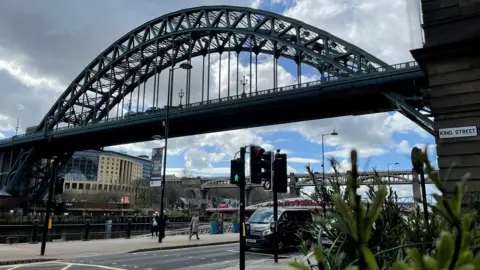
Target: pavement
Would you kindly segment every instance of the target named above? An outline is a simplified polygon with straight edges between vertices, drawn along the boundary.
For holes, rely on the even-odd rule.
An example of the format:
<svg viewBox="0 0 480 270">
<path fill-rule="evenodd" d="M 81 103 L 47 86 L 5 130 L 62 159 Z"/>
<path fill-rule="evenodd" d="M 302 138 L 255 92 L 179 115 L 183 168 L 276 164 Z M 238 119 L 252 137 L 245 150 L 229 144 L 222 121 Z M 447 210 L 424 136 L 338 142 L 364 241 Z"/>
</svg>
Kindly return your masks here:
<svg viewBox="0 0 480 270">
<path fill-rule="evenodd" d="M 103 240 L 81 241 L 53 242 L 47 242 L 45 256 L 39 256 L 41 244 L 33 244 L 23 243 L 10 245 L 4 244 L 0 244 L 0 265 L 24 263 L 48 259 L 53 260 L 84 258 L 109 255 L 131 253 L 147 251 L 184 248 L 188 247 L 225 244 L 238 242 L 239 234 L 227 233 L 229 234 L 211 235 L 207 234 L 201 235 L 201 239 L 189 241 L 187 235 L 172 236 L 168 236 L 163 239 L 163 243 L 158 243 L 156 238 L 152 238 L 148 236 L 132 238 L 133 239 L 115 239 Z"/>
<path fill-rule="evenodd" d="M 122 269 L 155 270 L 189 270 L 238 269 L 239 259 L 239 243 L 200 247 L 195 247 L 179 249 L 117 254 L 106 254 L 99 256 L 92 256 L 64 259 L 56 261 L 44 262 L 16 265 L 0 266 L 0 269 L 37 270 L 82 270 L 101 269 L 118 270 Z M 281 254 L 278 265 L 274 263 L 272 254 L 259 251 L 246 252 L 246 269 L 277 269 L 275 270 L 292 269 L 286 264 L 299 256 L 299 252 L 295 250 L 291 250 Z"/>
</svg>

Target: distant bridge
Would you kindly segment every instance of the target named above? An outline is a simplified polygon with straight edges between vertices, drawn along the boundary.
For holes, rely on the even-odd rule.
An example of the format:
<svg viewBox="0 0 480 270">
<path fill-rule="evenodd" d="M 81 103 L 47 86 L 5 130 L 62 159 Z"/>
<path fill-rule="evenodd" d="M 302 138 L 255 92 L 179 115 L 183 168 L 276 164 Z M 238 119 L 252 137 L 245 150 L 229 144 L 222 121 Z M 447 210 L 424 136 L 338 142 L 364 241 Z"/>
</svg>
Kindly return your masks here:
<svg viewBox="0 0 480 270">
<path fill-rule="evenodd" d="M 366 185 L 373 184 L 379 180 L 383 183 L 389 185 L 410 185 L 414 183 L 413 173 L 410 171 L 377 171 L 379 179 L 376 178 L 374 172 L 360 172 L 359 175 L 360 185 Z M 316 180 L 319 185 L 323 184 L 330 187 L 333 181 L 341 185 L 346 185 L 346 174 L 342 174 L 336 175 L 332 173 L 327 173 L 324 181 L 321 174 L 315 174 Z M 309 175 L 304 173 L 304 174 L 289 174 L 290 182 L 290 187 L 294 186 L 296 188 L 314 186 L 314 184 L 311 180 Z M 226 178 L 216 178 L 201 185 L 202 190 L 221 188 L 237 188 L 237 186 L 230 184 L 230 179 Z M 261 187 L 261 184 L 252 184 L 248 183 L 247 188 Z M 431 182 L 427 175 L 425 175 L 426 183 L 430 184 Z M 247 182 L 250 180 L 247 177 Z"/>
</svg>

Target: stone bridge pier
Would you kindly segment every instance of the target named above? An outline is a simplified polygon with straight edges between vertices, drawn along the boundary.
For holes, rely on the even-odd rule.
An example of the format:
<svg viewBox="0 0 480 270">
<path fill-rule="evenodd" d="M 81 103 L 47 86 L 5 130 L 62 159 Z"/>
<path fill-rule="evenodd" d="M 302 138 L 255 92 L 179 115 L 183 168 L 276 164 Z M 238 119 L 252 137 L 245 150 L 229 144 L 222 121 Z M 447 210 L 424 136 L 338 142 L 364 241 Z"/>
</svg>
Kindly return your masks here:
<svg viewBox="0 0 480 270">
<path fill-rule="evenodd" d="M 294 173 L 290 173 L 289 178 L 289 197 L 300 197 L 301 195 L 301 187 L 297 186 L 297 180 Z"/>
</svg>

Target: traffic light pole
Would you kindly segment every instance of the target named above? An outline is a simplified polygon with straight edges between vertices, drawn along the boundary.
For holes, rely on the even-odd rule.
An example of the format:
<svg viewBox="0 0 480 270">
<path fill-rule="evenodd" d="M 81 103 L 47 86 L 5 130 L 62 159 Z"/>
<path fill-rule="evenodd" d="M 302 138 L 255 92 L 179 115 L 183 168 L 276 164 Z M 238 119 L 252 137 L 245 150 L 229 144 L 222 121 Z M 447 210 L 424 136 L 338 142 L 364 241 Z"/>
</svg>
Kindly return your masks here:
<svg viewBox="0 0 480 270">
<path fill-rule="evenodd" d="M 245 214 L 245 202 L 246 204 L 245 195 L 245 189 L 246 185 L 245 180 L 245 173 L 242 173 L 244 174 L 240 176 L 239 182 L 240 196 L 240 234 L 239 232 L 240 238 L 240 270 L 245 270 L 245 239 L 246 235 Z M 240 151 L 240 160 L 244 166 L 245 162 L 246 148 L 241 146 Z"/>
<path fill-rule="evenodd" d="M 277 171 L 278 166 L 276 161 L 279 154 L 278 151 L 275 155 L 274 162 L 273 161 L 274 168 L 274 172 L 273 174 L 271 184 L 272 182 L 273 200 L 273 206 L 274 226 L 275 224 L 273 235 L 273 242 L 274 248 L 273 246 L 274 256 L 274 262 L 278 264 L 278 242 L 277 244 L 278 237 L 278 201 L 277 190 L 277 186 L 275 183 L 275 177 L 277 177 L 278 176 Z"/>
<path fill-rule="evenodd" d="M 56 177 L 57 173 L 56 174 L 57 164 L 57 159 L 55 159 L 51 164 L 50 180 L 48 183 L 48 197 L 46 205 L 46 209 L 44 222 L 43 229 L 43 235 L 42 239 L 40 255 L 44 257 L 46 246 L 46 241 L 48 233 L 49 227 L 50 214 L 51 212 L 53 195 L 54 191 L 54 186 L 56 181 Z"/>
</svg>

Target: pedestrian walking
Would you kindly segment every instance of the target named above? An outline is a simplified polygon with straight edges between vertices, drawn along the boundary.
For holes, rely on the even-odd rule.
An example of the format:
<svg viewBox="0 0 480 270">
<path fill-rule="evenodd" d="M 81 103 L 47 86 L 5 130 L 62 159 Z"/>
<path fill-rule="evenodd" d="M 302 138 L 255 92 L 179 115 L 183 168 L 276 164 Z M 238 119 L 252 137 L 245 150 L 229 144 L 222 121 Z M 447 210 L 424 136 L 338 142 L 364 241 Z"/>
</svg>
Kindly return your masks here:
<svg viewBox="0 0 480 270">
<path fill-rule="evenodd" d="M 152 238 L 154 237 L 155 236 L 153 235 L 158 236 L 159 231 L 158 216 L 155 215 L 152 217 L 151 226 L 152 224 L 151 228 Z"/>
<path fill-rule="evenodd" d="M 198 235 L 198 229 L 200 224 L 199 219 L 198 213 L 195 213 L 191 220 L 190 225 L 190 231 L 189 240 L 191 240 L 191 237 L 195 234 L 198 241 L 200 239 Z"/>
</svg>

